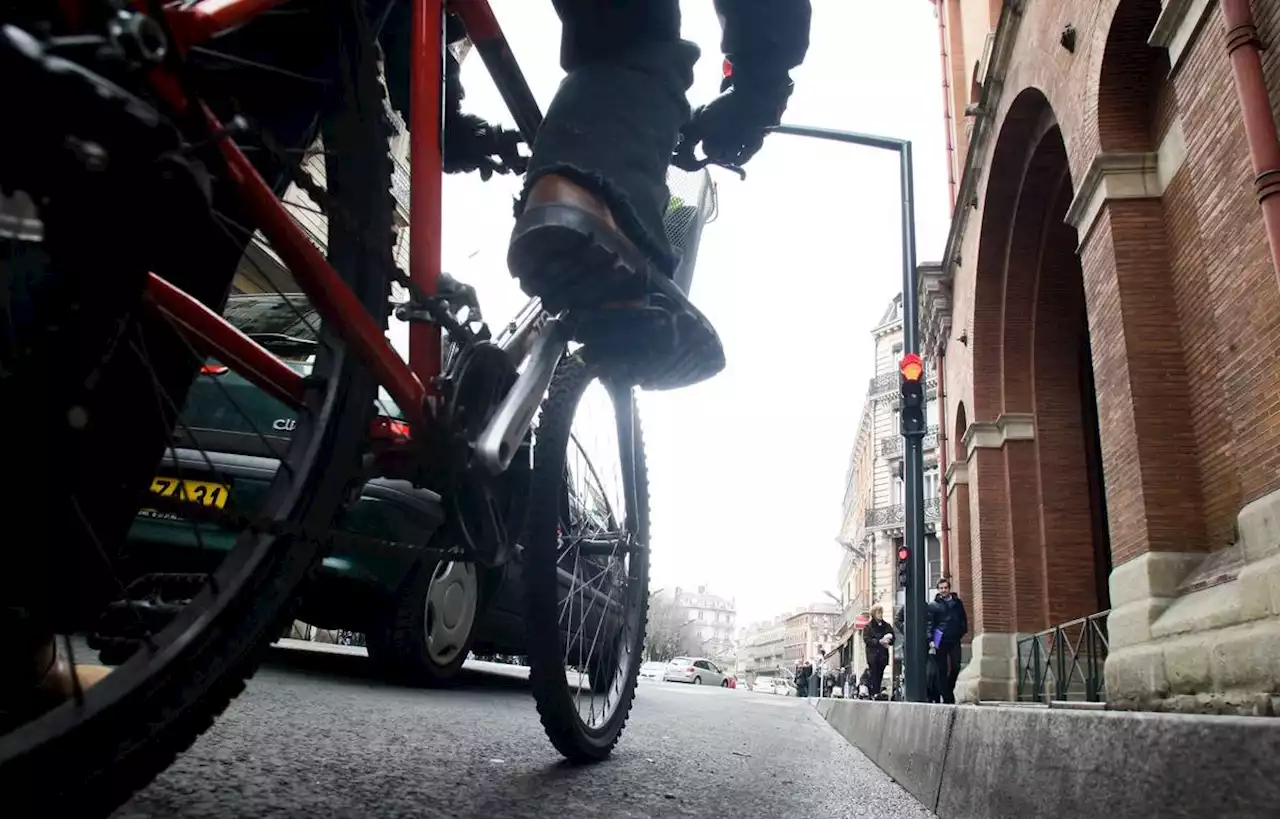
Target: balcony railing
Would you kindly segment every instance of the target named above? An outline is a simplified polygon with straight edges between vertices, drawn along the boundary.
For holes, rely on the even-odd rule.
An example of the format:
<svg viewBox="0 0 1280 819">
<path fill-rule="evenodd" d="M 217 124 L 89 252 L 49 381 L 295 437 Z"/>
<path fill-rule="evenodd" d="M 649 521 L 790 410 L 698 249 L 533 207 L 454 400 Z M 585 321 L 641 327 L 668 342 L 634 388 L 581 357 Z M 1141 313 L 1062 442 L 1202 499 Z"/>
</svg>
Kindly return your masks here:
<svg viewBox="0 0 1280 819">
<path fill-rule="evenodd" d="M 880 374 L 870 379 L 868 394 L 873 397 L 898 390 L 900 386 L 900 374 L 895 370 Z M 924 363 L 926 372 L 926 388 L 936 386 L 936 372 L 927 358 Z"/>
<path fill-rule="evenodd" d="M 870 509 L 866 512 L 865 526 L 869 528 L 884 528 L 899 527 L 905 525 L 905 504 L 897 504 L 892 506 L 878 507 Z M 936 522 L 940 516 L 940 498 L 934 497 L 925 499 L 924 506 L 925 522 Z"/>
<path fill-rule="evenodd" d="M 407 217 L 410 209 L 409 193 L 410 185 L 410 176 L 408 166 L 401 160 L 397 158 L 393 163 L 392 184 L 392 192 L 397 204 Z"/>
<path fill-rule="evenodd" d="M 1019 702 L 1081 701 L 1100 702 L 1106 699 L 1104 668 L 1109 649 L 1107 622 L 1108 611 L 1103 611 L 1018 640 L 1019 679 L 1017 696 Z"/>
<path fill-rule="evenodd" d="M 901 457 L 904 445 L 903 438 L 899 433 L 883 439 L 880 448 L 882 457 L 890 458 Z M 927 451 L 936 449 L 938 445 L 938 427 L 934 426 L 929 426 L 923 439 L 923 449 Z"/>
</svg>

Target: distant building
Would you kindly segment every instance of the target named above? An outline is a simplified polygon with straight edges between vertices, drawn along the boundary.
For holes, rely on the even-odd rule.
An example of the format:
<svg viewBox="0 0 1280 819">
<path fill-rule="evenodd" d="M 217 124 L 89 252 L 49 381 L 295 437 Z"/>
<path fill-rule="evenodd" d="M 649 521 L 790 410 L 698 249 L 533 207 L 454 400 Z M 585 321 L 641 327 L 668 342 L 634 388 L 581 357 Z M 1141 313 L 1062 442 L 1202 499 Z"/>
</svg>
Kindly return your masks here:
<svg viewBox="0 0 1280 819">
<path fill-rule="evenodd" d="M 786 626 L 784 616 L 780 615 L 769 620 L 755 622 L 743 631 L 740 640 L 740 654 L 743 670 L 749 681 L 754 681 L 757 676 L 775 676 L 783 673 L 785 668 L 784 649 Z"/>
<path fill-rule="evenodd" d="M 683 643 L 689 651 L 731 667 L 736 664 L 737 644 L 736 606 L 733 598 L 725 598 L 709 592 L 706 586 L 699 586 L 695 589 L 675 588 L 674 593 L 674 604 L 677 622 L 682 623 Z"/>
<path fill-rule="evenodd" d="M 799 661 L 818 662 L 822 656 L 833 648 L 835 636 L 838 630 L 841 612 L 840 606 L 830 602 L 810 604 L 785 617 L 783 650 L 785 663 L 792 668 Z"/>
</svg>

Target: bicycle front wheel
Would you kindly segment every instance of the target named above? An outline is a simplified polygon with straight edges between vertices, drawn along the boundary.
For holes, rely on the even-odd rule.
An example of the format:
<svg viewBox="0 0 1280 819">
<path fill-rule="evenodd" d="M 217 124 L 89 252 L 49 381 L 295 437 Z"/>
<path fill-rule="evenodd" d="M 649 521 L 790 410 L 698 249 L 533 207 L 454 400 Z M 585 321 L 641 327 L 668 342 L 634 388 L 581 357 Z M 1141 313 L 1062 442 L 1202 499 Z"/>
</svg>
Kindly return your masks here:
<svg viewBox="0 0 1280 819">
<path fill-rule="evenodd" d="M 643 645 L 649 586 L 649 509 L 646 459 L 632 390 L 602 381 L 580 357 L 572 354 L 561 363 L 549 389 L 535 434 L 534 459 L 522 568 L 531 681 L 542 724 L 554 746 L 571 761 L 599 761 L 609 756 L 626 723 L 634 697 Z"/>
</svg>

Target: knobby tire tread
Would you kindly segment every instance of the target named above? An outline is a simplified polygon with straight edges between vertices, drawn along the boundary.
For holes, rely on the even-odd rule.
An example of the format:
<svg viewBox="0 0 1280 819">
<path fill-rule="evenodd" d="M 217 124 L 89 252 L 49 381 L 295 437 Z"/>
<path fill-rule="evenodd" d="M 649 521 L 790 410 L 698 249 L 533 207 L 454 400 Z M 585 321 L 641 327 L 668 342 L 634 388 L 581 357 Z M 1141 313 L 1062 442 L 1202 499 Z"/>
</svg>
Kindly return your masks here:
<svg viewBox="0 0 1280 819">
<path fill-rule="evenodd" d="M 631 649 L 634 657 L 622 693 L 623 699 L 608 722 L 603 743 L 586 734 L 566 679 L 559 619 L 559 585 L 557 574 L 558 525 L 572 423 L 580 401 L 597 374 L 578 354 L 567 356 L 558 367 L 542 405 L 536 433 L 526 532 L 523 576 L 531 686 L 542 725 L 553 746 L 572 763 L 600 762 L 609 756 L 625 728 L 635 697 L 648 608 L 649 560 L 648 539 L 649 517 L 648 476 L 641 425 L 632 392 L 636 494 L 638 501 L 638 534 L 645 548 L 633 553 L 642 563 L 638 572 L 643 588 L 640 597 L 639 623 Z"/>
</svg>

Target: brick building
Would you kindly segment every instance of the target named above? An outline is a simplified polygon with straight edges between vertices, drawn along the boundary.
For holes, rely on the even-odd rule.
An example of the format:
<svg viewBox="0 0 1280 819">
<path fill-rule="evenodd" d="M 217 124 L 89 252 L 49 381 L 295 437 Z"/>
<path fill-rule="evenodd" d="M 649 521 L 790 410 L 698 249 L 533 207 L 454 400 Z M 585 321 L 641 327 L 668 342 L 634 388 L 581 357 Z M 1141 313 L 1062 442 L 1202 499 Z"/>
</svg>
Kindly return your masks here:
<svg viewBox="0 0 1280 819">
<path fill-rule="evenodd" d="M 940 363 L 947 563 L 971 609 L 972 655 L 958 691 L 970 699 L 1009 699 L 1017 696 L 1019 638 L 1092 614 L 1109 640 L 1104 695 L 1114 704 L 1154 707 L 1265 709 L 1280 685 L 1280 195 L 1280 152 L 1273 120 L 1280 94 L 1280 49 L 1257 46 L 1280 42 L 1280 0 L 1183 0 L 932 0 L 938 9 L 952 180 L 953 219 L 942 266 L 922 271 L 923 354 Z"/>
</svg>

